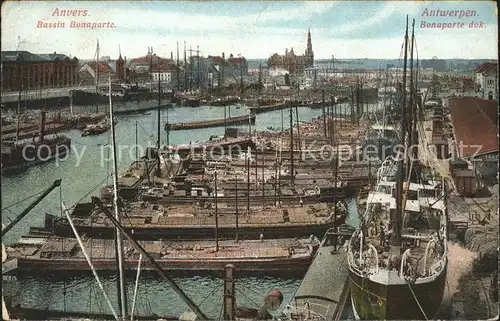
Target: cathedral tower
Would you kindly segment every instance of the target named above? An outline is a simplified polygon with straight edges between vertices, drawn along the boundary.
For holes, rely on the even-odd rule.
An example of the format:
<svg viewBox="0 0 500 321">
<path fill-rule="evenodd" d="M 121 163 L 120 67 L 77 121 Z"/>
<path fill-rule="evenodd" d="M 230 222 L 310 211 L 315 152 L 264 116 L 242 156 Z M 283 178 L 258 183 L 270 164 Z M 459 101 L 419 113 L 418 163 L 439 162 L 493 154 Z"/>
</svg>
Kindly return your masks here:
<svg viewBox="0 0 500 321">
<path fill-rule="evenodd" d="M 121 54 L 121 50 L 119 45 L 119 57 L 116 61 L 116 76 L 120 82 L 125 80 L 125 62 L 122 57 Z"/>
<path fill-rule="evenodd" d="M 311 66 L 313 66 L 314 56 L 313 50 L 312 48 L 311 33 L 309 28 L 307 36 L 307 44 L 305 53 L 306 61 L 307 59 L 306 65 Z"/>
</svg>

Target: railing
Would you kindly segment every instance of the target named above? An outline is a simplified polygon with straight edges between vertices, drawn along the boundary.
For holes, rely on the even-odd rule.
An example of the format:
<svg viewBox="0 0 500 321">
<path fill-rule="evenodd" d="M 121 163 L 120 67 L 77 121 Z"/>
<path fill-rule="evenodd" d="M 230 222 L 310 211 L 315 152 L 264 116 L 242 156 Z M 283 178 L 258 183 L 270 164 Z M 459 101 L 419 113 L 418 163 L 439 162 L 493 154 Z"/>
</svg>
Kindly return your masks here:
<svg viewBox="0 0 500 321">
<path fill-rule="evenodd" d="M 410 249 L 407 249 L 403 254 L 401 260 L 400 273 L 400 277 L 403 278 L 404 276 L 404 268 L 406 261 L 406 259 L 410 252 Z"/>
<path fill-rule="evenodd" d="M 305 302 L 300 308 L 296 303 L 291 305 L 287 306 L 284 312 L 292 320 L 294 315 L 298 315 L 301 317 L 300 320 L 326 320 L 331 306 L 324 305 L 319 303 Z M 326 312 L 323 314 L 316 311 L 322 309 Z M 313 308 L 317 307 L 321 309 L 319 309 Z M 313 307 L 311 310 L 311 306 Z"/>
<path fill-rule="evenodd" d="M 435 244 L 433 245 L 436 246 L 436 244 L 435 240 L 430 240 L 432 241 L 429 241 L 426 247 L 425 251 L 424 264 L 423 262 L 424 275 L 425 277 L 428 273 L 427 270 L 427 259 L 429 251 L 431 244 Z M 429 272 L 430 274 L 430 271 Z"/>
</svg>

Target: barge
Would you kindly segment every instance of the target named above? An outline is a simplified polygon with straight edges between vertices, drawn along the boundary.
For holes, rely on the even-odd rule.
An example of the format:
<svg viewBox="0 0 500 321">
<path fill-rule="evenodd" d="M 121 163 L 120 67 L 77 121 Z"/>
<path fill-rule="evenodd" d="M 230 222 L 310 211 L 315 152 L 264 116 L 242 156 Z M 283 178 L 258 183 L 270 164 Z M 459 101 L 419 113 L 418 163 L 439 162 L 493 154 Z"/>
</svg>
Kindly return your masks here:
<svg viewBox="0 0 500 321">
<path fill-rule="evenodd" d="M 233 239 L 237 236 L 247 239 L 259 239 L 262 235 L 266 238 L 278 239 L 298 237 L 307 237 L 311 235 L 322 235 L 335 224 L 342 224 L 346 217 L 346 211 L 342 210 L 338 215 L 334 215 L 331 209 L 332 204 L 321 204 L 302 206 L 289 206 L 285 208 L 273 207 L 260 208 L 251 207 L 249 215 L 241 204 L 238 212 L 235 208 L 228 207 L 224 208 L 222 203 L 218 206 L 218 233 L 220 238 Z M 124 229 L 132 232 L 136 238 L 142 240 L 168 239 L 172 240 L 199 239 L 209 239 L 213 237 L 216 224 L 215 219 L 215 213 L 212 209 L 212 203 L 202 205 L 207 208 L 191 206 L 178 207 L 166 206 L 144 202 L 136 202 L 128 205 L 125 209 L 126 217 L 123 222 Z M 88 236 L 113 239 L 115 230 L 103 213 L 95 208 L 90 204 L 79 204 L 73 211 L 74 223 L 79 232 Z M 70 225 L 66 218 L 45 214 L 45 229 L 58 236 L 71 237 L 73 233 Z"/>
<path fill-rule="evenodd" d="M 266 112 L 270 111 L 279 110 L 285 108 L 286 106 L 285 102 L 279 102 L 277 103 L 270 104 L 268 105 L 264 105 L 256 107 L 251 107 L 249 108 L 251 113 L 254 114 Z"/>
<path fill-rule="evenodd" d="M 221 152 L 219 153 L 229 152 L 234 150 L 238 151 L 246 151 L 249 147 L 254 149 L 255 145 L 252 138 L 230 138 L 223 140 L 225 139 L 210 140 L 205 142 L 199 143 L 184 144 L 165 147 L 169 150 L 182 156 L 195 153 L 210 152 Z"/>
<path fill-rule="evenodd" d="M 185 130 L 201 128 L 206 128 L 223 126 L 228 125 L 234 125 L 249 124 L 247 123 L 255 124 L 255 118 L 256 118 L 255 114 L 249 114 L 251 115 L 238 116 L 219 119 L 208 120 L 182 123 L 171 124 L 167 123 L 165 126 L 165 130 Z"/>
<path fill-rule="evenodd" d="M 302 276 L 307 270 L 319 245 L 318 239 L 312 236 L 308 239 L 301 240 L 295 239 L 280 240 L 266 239 L 251 241 L 246 240 L 236 241 L 219 240 L 217 246 L 215 241 L 195 242 L 179 242 L 149 241 L 141 242 L 143 247 L 150 253 L 165 272 L 178 275 L 209 274 L 220 274 L 227 264 L 234 264 L 240 273 L 260 275 Z M 8 260 L 17 260 L 17 274 L 42 274 L 58 272 L 73 273 L 92 272 L 76 239 L 72 238 L 48 237 L 43 238 L 26 236 L 21 238 L 20 242 L 7 249 Z M 113 240 L 85 238 L 84 244 L 87 252 L 91 254 L 93 266 L 97 271 L 105 273 L 114 273 L 117 269 Z M 137 270 L 141 253 L 134 250 L 130 243 L 125 242 L 125 268 L 128 272 Z M 141 264 L 141 270 L 152 271 L 154 267 L 145 259 Z"/>
</svg>

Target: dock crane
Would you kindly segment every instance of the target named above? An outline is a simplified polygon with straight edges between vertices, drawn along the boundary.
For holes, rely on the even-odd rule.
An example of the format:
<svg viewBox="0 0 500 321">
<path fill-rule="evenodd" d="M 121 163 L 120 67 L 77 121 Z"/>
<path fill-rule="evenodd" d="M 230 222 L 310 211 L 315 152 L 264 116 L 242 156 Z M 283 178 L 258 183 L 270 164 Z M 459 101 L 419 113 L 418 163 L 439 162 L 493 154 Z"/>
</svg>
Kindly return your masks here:
<svg viewBox="0 0 500 321">
<path fill-rule="evenodd" d="M 1 233 L 1 237 L 3 238 L 5 234 L 9 231 L 22 219 L 39 203 L 53 190 L 61 185 L 62 180 L 60 179 L 54 181 L 50 187 L 48 188 L 34 201 L 3 229 L 2 229 Z"/>
</svg>

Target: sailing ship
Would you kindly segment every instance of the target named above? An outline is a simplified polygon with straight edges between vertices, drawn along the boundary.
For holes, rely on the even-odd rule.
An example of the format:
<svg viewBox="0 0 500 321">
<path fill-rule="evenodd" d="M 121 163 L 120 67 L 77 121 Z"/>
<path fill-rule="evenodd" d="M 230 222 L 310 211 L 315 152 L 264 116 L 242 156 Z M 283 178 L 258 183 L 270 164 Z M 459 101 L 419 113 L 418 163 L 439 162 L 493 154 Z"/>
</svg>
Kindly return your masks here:
<svg viewBox="0 0 500 321">
<path fill-rule="evenodd" d="M 416 161 L 407 161 L 404 167 L 404 156 L 399 155 L 396 159 L 392 156 L 387 157 L 378 171 L 378 178 L 375 190 L 369 193 L 366 203 L 366 209 L 359 228 L 353 233 L 348 245 L 348 264 L 351 298 L 354 315 L 358 319 L 395 319 L 399 320 L 432 318 L 439 309 L 444 291 L 447 266 L 447 224 L 446 195 L 444 191 L 444 183 L 434 179 L 435 175 L 429 175 L 430 169 L 424 167 Z M 406 92 L 402 99 L 401 141 L 404 143 L 411 139 L 405 126 L 412 124 L 411 111 L 406 111 Z M 405 40 L 405 53 L 403 77 L 403 88 L 406 88 L 406 69 L 408 38 L 408 23 L 407 21 Z M 410 78 L 410 93 L 413 93 L 412 78 Z M 408 173 L 408 178 L 404 180 L 404 173 Z"/>
</svg>

